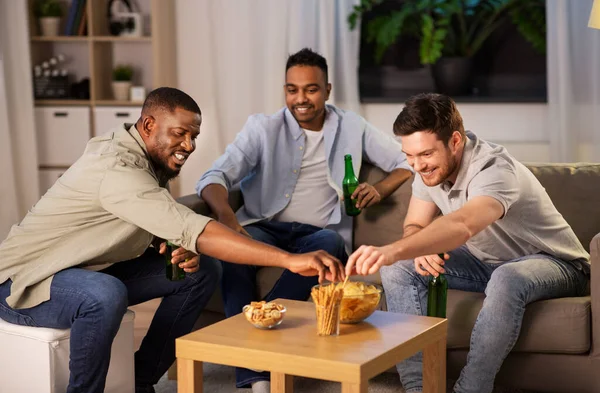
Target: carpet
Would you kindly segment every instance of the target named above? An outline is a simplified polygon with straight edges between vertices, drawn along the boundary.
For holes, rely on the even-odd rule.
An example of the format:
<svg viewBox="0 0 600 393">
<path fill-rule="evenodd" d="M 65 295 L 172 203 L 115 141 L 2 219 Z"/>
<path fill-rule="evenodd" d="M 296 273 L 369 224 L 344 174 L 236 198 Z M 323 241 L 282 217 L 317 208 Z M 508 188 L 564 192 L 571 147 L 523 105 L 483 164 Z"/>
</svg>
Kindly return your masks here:
<svg viewBox="0 0 600 393">
<path fill-rule="evenodd" d="M 204 393 L 251 393 L 251 389 L 236 389 L 234 382 L 234 368 L 225 366 L 206 363 L 204 365 Z M 338 383 L 307 378 L 299 377 L 294 377 L 294 393 L 339 393 L 342 386 Z M 368 393 L 404 393 L 397 374 L 393 373 L 384 373 L 370 380 Z M 165 374 L 155 387 L 156 393 L 177 393 L 177 382 L 168 380 Z M 512 389 L 503 389 L 499 387 L 492 393 L 535 393 Z M 448 392 L 450 393 L 453 385 L 453 381 L 448 381 Z"/>
</svg>

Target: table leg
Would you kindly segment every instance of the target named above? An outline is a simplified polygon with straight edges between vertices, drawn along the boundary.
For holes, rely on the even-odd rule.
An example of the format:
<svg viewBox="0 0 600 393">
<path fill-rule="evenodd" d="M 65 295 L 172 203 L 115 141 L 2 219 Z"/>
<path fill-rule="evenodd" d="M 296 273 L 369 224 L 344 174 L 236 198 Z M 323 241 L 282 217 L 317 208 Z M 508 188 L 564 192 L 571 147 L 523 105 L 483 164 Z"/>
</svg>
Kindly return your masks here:
<svg viewBox="0 0 600 393">
<path fill-rule="evenodd" d="M 360 383 L 356 383 L 342 382 L 342 386 L 341 393 L 367 393 L 368 391 L 368 381 L 364 381 Z"/>
<path fill-rule="evenodd" d="M 177 393 L 203 393 L 203 363 L 199 361 L 195 361 L 190 359 L 178 358 L 177 361 Z"/>
<path fill-rule="evenodd" d="M 423 349 L 423 393 L 446 393 L 446 335 L 443 338 L 431 344 Z"/>
<path fill-rule="evenodd" d="M 271 372 L 271 393 L 293 393 L 293 376 L 286 374 L 281 373 Z"/>
</svg>

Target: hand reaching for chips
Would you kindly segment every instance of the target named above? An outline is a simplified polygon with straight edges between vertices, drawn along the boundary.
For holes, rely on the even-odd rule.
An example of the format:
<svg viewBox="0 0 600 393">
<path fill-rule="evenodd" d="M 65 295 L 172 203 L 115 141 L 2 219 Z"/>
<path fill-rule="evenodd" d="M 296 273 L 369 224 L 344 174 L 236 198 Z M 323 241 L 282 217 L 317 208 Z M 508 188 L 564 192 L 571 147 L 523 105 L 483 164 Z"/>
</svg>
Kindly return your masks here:
<svg viewBox="0 0 600 393">
<path fill-rule="evenodd" d="M 255 326 L 259 328 L 263 328 L 268 329 L 276 326 L 280 324 L 284 316 L 286 310 L 284 306 L 280 304 L 272 302 L 261 301 L 259 302 L 253 302 L 249 305 L 244 306 L 243 312 L 247 320 Z"/>
</svg>

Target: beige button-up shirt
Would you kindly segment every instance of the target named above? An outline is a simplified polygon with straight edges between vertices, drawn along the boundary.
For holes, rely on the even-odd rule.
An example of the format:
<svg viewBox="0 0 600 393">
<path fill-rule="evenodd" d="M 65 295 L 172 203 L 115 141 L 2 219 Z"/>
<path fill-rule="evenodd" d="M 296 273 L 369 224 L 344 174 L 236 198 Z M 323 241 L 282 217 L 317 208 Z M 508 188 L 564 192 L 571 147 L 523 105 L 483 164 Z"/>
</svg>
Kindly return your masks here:
<svg viewBox="0 0 600 393">
<path fill-rule="evenodd" d="M 83 154 L 57 181 L 23 219 L 21 223 L 13 226 L 7 238 L 0 245 L 0 284 L 10 278 L 13 282 L 7 302 L 12 308 L 27 308 L 35 306 L 49 299 L 51 282 L 55 273 L 74 266 L 89 267 L 129 260 L 142 254 L 156 236 L 170 241 L 196 253 L 196 240 L 210 220 L 177 203 L 166 188 L 161 186 L 149 160 L 144 142 L 134 125 L 127 124 L 117 128 L 106 134 L 90 140 Z"/>
</svg>

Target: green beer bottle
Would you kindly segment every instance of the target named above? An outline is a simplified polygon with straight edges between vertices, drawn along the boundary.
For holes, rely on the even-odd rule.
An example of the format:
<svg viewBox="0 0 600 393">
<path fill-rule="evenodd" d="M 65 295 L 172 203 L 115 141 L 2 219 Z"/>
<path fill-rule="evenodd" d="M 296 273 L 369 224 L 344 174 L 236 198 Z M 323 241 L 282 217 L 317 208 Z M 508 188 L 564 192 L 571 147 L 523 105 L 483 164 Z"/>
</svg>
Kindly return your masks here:
<svg viewBox="0 0 600 393">
<path fill-rule="evenodd" d="M 433 317 L 446 318 L 447 295 L 448 287 L 448 283 L 443 273 L 437 277 L 431 275 L 428 286 L 427 316 Z M 444 254 L 438 254 L 443 261 L 444 258 Z"/>
<path fill-rule="evenodd" d="M 172 252 L 178 248 L 178 246 L 167 241 L 167 250 L 165 255 L 166 263 L 166 278 L 172 281 L 176 281 L 185 279 L 185 271 L 177 264 L 172 264 Z"/>
<path fill-rule="evenodd" d="M 350 154 L 346 154 L 344 158 L 345 162 L 345 175 L 342 182 L 343 190 L 344 201 L 346 213 L 349 216 L 355 216 L 361 213 L 361 209 L 356 207 L 356 199 L 351 199 L 351 195 L 352 195 L 359 184 L 357 177 L 354 173 L 352 161 L 352 157 Z"/>
</svg>

